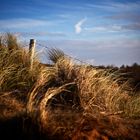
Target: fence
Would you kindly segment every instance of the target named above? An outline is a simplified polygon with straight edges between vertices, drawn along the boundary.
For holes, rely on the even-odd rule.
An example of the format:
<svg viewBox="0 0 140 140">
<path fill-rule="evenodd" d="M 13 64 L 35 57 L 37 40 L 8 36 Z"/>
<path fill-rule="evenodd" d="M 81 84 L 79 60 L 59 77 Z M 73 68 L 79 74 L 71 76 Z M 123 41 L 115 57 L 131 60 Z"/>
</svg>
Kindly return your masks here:
<svg viewBox="0 0 140 140">
<path fill-rule="evenodd" d="M 34 39 L 30 39 L 29 48 L 30 62 L 30 67 L 31 71 L 33 68 L 33 64 L 35 51 L 36 40 Z"/>
<path fill-rule="evenodd" d="M 35 53 L 36 41 L 35 39 L 30 39 L 29 47 L 30 61 L 30 69 L 32 70 L 33 69 L 33 65 L 34 57 Z M 65 54 L 65 56 L 66 56 L 77 62 L 82 63 L 80 64 L 92 65 L 89 63 L 76 58 L 70 56 Z M 50 48 L 41 44 L 37 43 L 38 46 L 43 46 L 47 49 L 51 49 Z M 93 66 L 97 68 L 99 67 L 97 66 Z"/>
</svg>

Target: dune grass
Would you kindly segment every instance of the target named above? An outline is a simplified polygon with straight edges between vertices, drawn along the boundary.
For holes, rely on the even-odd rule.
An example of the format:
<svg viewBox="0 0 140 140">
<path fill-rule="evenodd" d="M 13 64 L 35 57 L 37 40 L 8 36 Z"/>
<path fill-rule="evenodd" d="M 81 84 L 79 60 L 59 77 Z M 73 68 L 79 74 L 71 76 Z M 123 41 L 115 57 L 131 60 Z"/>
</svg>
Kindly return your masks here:
<svg viewBox="0 0 140 140">
<path fill-rule="evenodd" d="M 39 69 L 39 61 L 37 60 L 34 61 L 34 65 L 32 73 L 30 70 L 30 60 L 28 51 L 22 48 L 13 35 L 9 34 L 8 34 L 4 37 L 4 41 L 2 39 L 1 41 L 2 46 L 0 52 L 0 91 L 7 91 L 16 90 L 25 91 L 29 91 L 32 86 L 37 79 L 37 74 L 40 70 Z M 5 43 L 3 45 L 2 42 L 4 42 Z"/>
<path fill-rule="evenodd" d="M 136 139 L 139 134 L 135 126 L 139 128 L 140 110 L 139 106 L 140 104 L 140 96 L 133 94 L 133 91 L 127 90 L 127 82 L 121 85 L 117 83 L 121 80 L 118 74 L 109 70 L 102 70 L 83 64 L 80 65 L 76 64 L 67 56 L 61 50 L 53 49 L 48 52 L 49 58 L 53 63 L 49 66 L 42 65 L 37 58 L 34 58 L 33 69 L 30 69 L 30 56 L 28 51 L 21 47 L 15 36 L 11 34 L 8 34 L 0 38 L 0 104 L 1 108 L 0 119 L 2 120 L 6 118 L 8 119 L 18 115 L 30 118 L 37 127 L 39 132 L 49 136 L 49 139 L 70 139 L 77 140 L 87 138 L 90 140 L 100 138 L 106 140 L 111 138 L 114 139 L 123 139 L 132 138 Z M 130 131 L 133 135 L 129 136 Z"/>
</svg>

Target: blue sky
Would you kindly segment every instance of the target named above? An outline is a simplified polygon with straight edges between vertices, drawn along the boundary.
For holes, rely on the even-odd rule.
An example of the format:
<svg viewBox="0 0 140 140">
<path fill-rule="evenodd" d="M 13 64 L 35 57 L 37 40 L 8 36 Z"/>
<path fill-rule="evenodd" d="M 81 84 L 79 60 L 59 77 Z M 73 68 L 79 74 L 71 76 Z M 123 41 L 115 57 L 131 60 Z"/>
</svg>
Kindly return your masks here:
<svg viewBox="0 0 140 140">
<path fill-rule="evenodd" d="M 23 39 L 27 41 L 31 38 L 35 38 L 37 41 L 37 50 L 41 52 L 44 47 L 56 47 L 62 49 L 66 53 L 71 56 L 79 59 L 85 62 L 97 65 L 102 64 L 106 65 L 113 64 L 119 66 L 123 64 L 131 65 L 135 62 L 140 63 L 140 1 L 138 0 L 70 0 L 72 1 L 64 0 L 23 0 L 25 1 L 17 0 L 1 0 L 0 11 L 0 33 L 7 32 L 11 32 L 15 33 Z"/>
</svg>

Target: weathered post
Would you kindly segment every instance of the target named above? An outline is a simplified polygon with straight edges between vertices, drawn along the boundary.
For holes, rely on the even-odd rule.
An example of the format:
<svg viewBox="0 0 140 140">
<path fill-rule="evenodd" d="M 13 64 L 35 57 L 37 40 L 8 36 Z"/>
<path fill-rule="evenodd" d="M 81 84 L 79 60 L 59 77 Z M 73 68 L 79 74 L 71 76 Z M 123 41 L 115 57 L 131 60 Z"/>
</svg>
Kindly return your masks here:
<svg viewBox="0 0 140 140">
<path fill-rule="evenodd" d="M 34 58 L 35 48 L 36 40 L 34 39 L 30 39 L 29 48 L 30 62 L 30 67 L 31 71 L 33 68 L 33 64 Z"/>
</svg>

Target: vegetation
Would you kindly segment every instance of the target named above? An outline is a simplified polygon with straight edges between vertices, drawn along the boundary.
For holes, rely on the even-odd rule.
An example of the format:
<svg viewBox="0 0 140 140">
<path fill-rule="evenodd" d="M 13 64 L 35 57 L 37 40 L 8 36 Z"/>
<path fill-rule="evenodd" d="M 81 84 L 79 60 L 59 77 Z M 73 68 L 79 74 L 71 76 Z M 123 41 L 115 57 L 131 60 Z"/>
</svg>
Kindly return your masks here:
<svg viewBox="0 0 140 140">
<path fill-rule="evenodd" d="M 30 70 L 30 56 L 28 50 L 25 50 L 17 41 L 16 37 L 10 34 L 0 37 L 0 127 L 1 135 L 7 140 L 9 135 L 14 139 L 32 139 L 41 140 L 45 139 L 70 140 L 68 139 L 77 140 L 98 140 L 96 139 L 107 140 L 112 139 L 116 140 L 133 139 L 138 140 L 140 136 L 139 129 L 140 131 L 140 94 L 136 94 L 135 90 L 130 90 L 130 82 L 120 75 L 126 72 L 124 68 L 117 69 L 115 71 L 109 68 L 99 68 L 86 65 L 77 65 L 67 56 L 60 50 L 53 49 L 48 52 L 49 58 L 53 62 L 52 65 L 47 65 L 41 64 L 37 58 L 34 58 L 33 68 Z M 8 132 L 8 136 L 3 133 Z"/>
</svg>

